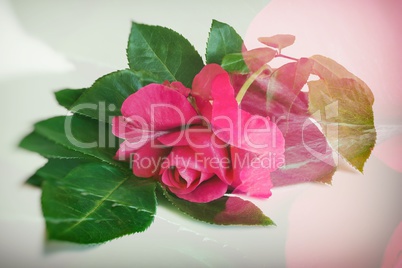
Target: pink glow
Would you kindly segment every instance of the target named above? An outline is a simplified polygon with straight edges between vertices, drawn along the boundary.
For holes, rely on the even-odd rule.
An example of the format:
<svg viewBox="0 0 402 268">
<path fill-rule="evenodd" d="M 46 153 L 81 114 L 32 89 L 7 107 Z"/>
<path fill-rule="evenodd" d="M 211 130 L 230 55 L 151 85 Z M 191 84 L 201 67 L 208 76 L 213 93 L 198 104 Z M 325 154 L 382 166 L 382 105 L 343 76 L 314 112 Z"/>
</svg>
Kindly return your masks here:
<svg viewBox="0 0 402 268">
<path fill-rule="evenodd" d="M 387 125 L 401 125 L 402 119 L 402 52 L 402 37 L 400 33 L 402 1 L 394 0 L 341 1 L 323 0 L 272 0 L 255 18 L 250 25 L 244 42 L 248 50 L 264 46 L 257 39 L 261 37 L 279 34 L 290 34 L 296 36 L 296 42 L 291 46 L 283 49 L 282 54 L 298 58 L 320 54 L 332 58 L 367 83 L 375 95 L 374 110 L 376 127 Z M 309 189 L 293 204 L 289 216 L 289 225 L 286 251 L 288 267 L 346 267 L 344 263 L 356 267 L 369 267 L 374 259 L 381 259 L 386 234 L 391 233 L 395 226 L 391 219 L 385 219 L 378 215 L 380 201 L 387 198 L 379 187 L 374 185 L 364 185 L 369 178 L 352 173 L 339 173 L 332 187 L 317 191 Z M 378 135 L 389 139 L 381 139 L 373 154 L 392 168 L 402 173 L 401 165 L 398 160 L 402 154 L 402 140 L 398 133 L 386 130 L 386 135 Z M 273 66 L 277 67 L 284 62 L 275 60 Z"/>
<path fill-rule="evenodd" d="M 389 241 L 388 245 L 384 254 L 384 260 L 383 258 L 382 268 L 393 267 L 402 267 L 402 221 L 397 228 L 395 230 L 392 236 Z"/>
<path fill-rule="evenodd" d="M 266 8 L 261 11 L 251 23 L 245 38 L 245 45 L 250 49 L 263 46 L 256 38 L 278 34 L 291 34 L 296 36 L 295 44 L 284 49 L 282 53 L 294 57 L 311 56 L 315 54 L 321 54 L 334 59 L 367 83 L 376 96 L 375 111 L 378 119 L 388 118 L 398 120 L 402 119 L 402 110 L 400 106 L 402 99 L 402 91 L 400 87 L 402 80 L 400 73 L 402 69 L 402 53 L 400 53 L 402 42 L 402 36 L 398 29 L 402 22 L 402 17 L 399 13 L 402 9 L 402 1 L 394 0 L 346 1 L 289 0 L 272 0 Z"/>
</svg>

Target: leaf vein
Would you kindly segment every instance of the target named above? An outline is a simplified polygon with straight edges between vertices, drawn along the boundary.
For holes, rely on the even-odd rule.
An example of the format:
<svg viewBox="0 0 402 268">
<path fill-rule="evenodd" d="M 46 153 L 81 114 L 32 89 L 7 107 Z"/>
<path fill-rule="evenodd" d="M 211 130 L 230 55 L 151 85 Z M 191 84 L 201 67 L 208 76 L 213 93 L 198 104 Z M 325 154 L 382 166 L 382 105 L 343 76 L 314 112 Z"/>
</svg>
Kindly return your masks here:
<svg viewBox="0 0 402 268">
<path fill-rule="evenodd" d="M 84 221 L 92 214 L 109 198 L 123 183 L 127 181 L 128 178 L 127 177 L 124 179 L 113 188 L 110 192 L 97 202 L 97 203 L 93 209 L 92 209 L 84 215 L 84 217 L 74 224 L 65 230 L 60 234 L 62 234 L 66 233 L 70 231 L 76 227 Z"/>
</svg>

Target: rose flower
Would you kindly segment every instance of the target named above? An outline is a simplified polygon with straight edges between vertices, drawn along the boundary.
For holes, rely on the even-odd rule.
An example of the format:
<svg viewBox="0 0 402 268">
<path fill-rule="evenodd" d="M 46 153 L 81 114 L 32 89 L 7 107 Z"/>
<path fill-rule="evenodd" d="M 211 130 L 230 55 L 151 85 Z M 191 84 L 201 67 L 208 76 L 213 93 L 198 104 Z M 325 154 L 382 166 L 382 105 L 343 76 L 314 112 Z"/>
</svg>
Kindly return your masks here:
<svg viewBox="0 0 402 268">
<path fill-rule="evenodd" d="M 194 80 L 191 91 L 178 82 L 160 84 L 151 84 L 142 88 L 127 98 L 122 105 L 122 116 L 113 118 L 113 134 L 125 140 L 116 154 L 118 160 L 132 160 L 134 175 L 141 177 L 155 177 L 174 194 L 183 199 L 193 202 L 209 202 L 219 198 L 229 191 L 233 193 L 268 198 L 271 194 L 272 185 L 269 174 L 279 167 L 275 164 L 283 158 L 284 142 L 282 134 L 275 124 L 266 117 L 251 114 L 242 110 L 236 100 L 229 76 L 219 65 L 211 64 L 204 67 Z"/>
</svg>

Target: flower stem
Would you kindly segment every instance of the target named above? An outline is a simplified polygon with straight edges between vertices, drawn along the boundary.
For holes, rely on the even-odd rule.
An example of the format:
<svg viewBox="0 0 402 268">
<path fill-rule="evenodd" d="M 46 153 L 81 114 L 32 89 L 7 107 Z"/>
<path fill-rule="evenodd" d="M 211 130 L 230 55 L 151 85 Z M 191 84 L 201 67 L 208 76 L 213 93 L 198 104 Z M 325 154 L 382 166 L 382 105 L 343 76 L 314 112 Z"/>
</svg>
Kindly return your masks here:
<svg viewBox="0 0 402 268">
<path fill-rule="evenodd" d="M 248 89 L 251 85 L 256 79 L 264 70 L 268 69 L 268 65 L 263 64 L 265 65 L 262 66 L 247 79 L 239 91 L 236 97 L 236 100 L 238 104 L 240 104 Z"/>
</svg>

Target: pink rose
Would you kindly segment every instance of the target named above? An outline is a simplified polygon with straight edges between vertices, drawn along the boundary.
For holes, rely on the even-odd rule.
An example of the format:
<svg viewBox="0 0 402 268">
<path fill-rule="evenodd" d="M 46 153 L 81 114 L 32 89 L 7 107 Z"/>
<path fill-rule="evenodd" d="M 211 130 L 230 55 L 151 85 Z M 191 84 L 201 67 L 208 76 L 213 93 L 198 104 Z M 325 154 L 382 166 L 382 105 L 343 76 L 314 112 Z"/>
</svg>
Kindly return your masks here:
<svg viewBox="0 0 402 268">
<path fill-rule="evenodd" d="M 193 202 L 208 202 L 221 197 L 227 192 L 228 188 L 232 181 L 229 153 L 227 145 L 213 134 L 211 130 L 203 126 L 195 126 L 185 130 L 176 132 L 159 137 L 158 140 L 168 146 L 174 146 L 171 152 L 162 164 L 161 173 L 161 180 L 169 189 L 172 192 L 181 198 Z"/>
<path fill-rule="evenodd" d="M 268 198 L 271 194 L 270 190 L 273 186 L 270 177 L 270 173 L 274 171 L 279 167 L 284 164 L 284 139 L 281 132 L 275 123 L 271 121 L 269 117 L 252 114 L 242 109 L 240 104 L 237 103 L 234 89 L 232 85 L 230 76 L 218 64 L 209 64 L 204 67 L 198 75 L 194 78 L 191 95 L 195 98 L 198 107 L 202 114 L 209 120 L 215 135 L 225 142 L 230 145 L 230 151 L 232 162 L 232 176 L 234 193 L 246 194 L 251 196 Z"/>
<path fill-rule="evenodd" d="M 228 192 L 266 198 L 271 195 L 272 182 L 269 174 L 283 164 L 284 140 L 282 134 L 275 124 L 267 117 L 251 114 L 242 110 L 235 98 L 235 93 L 228 74 L 219 65 L 211 64 L 204 67 L 194 80 L 192 93 L 179 82 L 159 84 L 151 84 L 139 90 L 124 101 L 121 111 L 123 116 L 113 118 L 113 134 L 125 140 L 116 154 L 118 160 L 131 160 L 134 174 L 140 177 L 156 177 L 173 193 L 183 199 L 193 202 L 209 202 L 219 198 Z"/>
<path fill-rule="evenodd" d="M 152 177 L 159 174 L 160 162 L 161 157 L 165 156 L 170 152 L 170 148 L 162 145 L 156 138 L 178 129 L 187 124 L 196 123 L 201 123 L 194 108 L 187 99 L 185 87 L 181 83 L 175 82 L 170 89 L 170 84 L 165 85 L 155 84 L 148 85 L 140 89 L 135 93 L 131 95 L 124 101 L 121 109 L 122 115 L 113 119 L 113 134 L 120 138 L 125 139 L 116 154 L 115 158 L 119 160 L 128 161 L 130 160 L 133 166 L 133 172 L 136 176 L 143 177 Z"/>
</svg>

